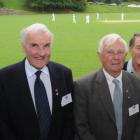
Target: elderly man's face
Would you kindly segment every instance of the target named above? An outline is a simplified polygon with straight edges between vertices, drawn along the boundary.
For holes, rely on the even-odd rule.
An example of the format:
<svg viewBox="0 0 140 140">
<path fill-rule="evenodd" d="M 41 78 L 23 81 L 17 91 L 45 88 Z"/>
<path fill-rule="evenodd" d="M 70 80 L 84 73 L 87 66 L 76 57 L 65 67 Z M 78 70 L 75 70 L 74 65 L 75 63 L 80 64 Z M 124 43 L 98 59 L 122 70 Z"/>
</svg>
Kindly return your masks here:
<svg viewBox="0 0 140 140">
<path fill-rule="evenodd" d="M 99 53 L 99 56 L 101 61 L 104 68 L 108 73 L 114 77 L 115 77 L 119 75 L 123 67 L 126 55 L 125 49 L 123 44 L 119 41 L 116 41 L 114 44 L 107 46 L 104 47 L 101 53 Z"/>
<path fill-rule="evenodd" d="M 47 34 L 49 33 L 39 32 L 37 33 L 30 33 L 28 34 L 24 44 L 23 49 L 30 64 L 35 67 L 35 68 L 40 69 L 47 64 L 48 64 L 50 58 L 51 52 L 51 47 L 50 49 L 51 41 L 51 37 Z"/>
<path fill-rule="evenodd" d="M 136 37 L 135 40 L 134 45 L 130 50 L 132 56 L 132 60 L 134 65 L 140 65 L 140 37 Z"/>
</svg>

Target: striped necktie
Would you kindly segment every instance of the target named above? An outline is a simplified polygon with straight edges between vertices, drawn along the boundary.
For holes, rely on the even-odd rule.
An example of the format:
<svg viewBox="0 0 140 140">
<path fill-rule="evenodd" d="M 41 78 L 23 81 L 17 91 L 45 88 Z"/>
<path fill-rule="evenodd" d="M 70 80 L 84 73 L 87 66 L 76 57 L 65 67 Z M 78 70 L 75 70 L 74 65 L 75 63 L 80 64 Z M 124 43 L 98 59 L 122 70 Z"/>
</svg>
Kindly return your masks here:
<svg viewBox="0 0 140 140">
<path fill-rule="evenodd" d="M 40 140 L 47 140 L 48 133 L 50 125 L 51 119 L 51 114 L 48 100 L 46 91 L 43 83 L 40 78 L 41 71 L 38 71 L 34 74 L 36 74 L 36 78 L 34 87 L 34 91 L 35 101 L 37 113 L 40 129 Z"/>
</svg>

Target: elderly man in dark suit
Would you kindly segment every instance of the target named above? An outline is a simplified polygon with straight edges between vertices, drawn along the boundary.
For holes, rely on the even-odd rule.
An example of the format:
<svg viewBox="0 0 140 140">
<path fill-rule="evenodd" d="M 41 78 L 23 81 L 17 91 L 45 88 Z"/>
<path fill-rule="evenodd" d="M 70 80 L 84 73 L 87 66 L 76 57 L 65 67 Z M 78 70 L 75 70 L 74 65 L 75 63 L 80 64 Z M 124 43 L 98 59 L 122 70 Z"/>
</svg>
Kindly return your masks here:
<svg viewBox="0 0 140 140">
<path fill-rule="evenodd" d="M 100 44 L 98 51 L 98 54 L 102 64 L 102 68 L 96 72 L 89 75 L 75 82 L 74 103 L 74 110 L 76 126 L 76 135 L 75 140 L 140 140 L 140 114 L 139 110 L 140 98 L 140 79 L 129 73 L 122 70 L 123 66 L 128 50 L 126 43 L 118 34 L 108 34 L 101 39 Z"/>
<path fill-rule="evenodd" d="M 73 108 L 72 101 L 73 84 L 72 73 L 70 69 L 60 64 L 50 61 L 51 49 L 52 38 L 52 34 L 44 24 L 36 23 L 26 28 L 21 32 L 22 47 L 27 57 L 21 62 L 6 67 L 0 70 L 0 140 L 72 140 L 74 135 L 73 118 Z"/>
</svg>

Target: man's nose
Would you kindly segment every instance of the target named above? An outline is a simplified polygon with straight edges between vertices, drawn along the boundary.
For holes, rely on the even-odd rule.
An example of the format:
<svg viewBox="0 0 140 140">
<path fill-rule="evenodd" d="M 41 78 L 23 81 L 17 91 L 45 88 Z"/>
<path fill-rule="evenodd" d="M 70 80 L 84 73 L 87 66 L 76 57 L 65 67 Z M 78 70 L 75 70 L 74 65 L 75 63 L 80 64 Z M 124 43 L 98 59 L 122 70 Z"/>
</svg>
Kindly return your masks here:
<svg viewBox="0 0 140 140">
<path fill-rule="evenodd" d="M 38 52 L 40 56 L 44 56 L 45 52 L 43 48 L 39 48 L 39 51 Z"/>
<path fill-rule="evenodd" d="M 114 58 L 117 59 L 118 59 L 119 55 L 116 51 L 114 54 Z"/>
</svg>

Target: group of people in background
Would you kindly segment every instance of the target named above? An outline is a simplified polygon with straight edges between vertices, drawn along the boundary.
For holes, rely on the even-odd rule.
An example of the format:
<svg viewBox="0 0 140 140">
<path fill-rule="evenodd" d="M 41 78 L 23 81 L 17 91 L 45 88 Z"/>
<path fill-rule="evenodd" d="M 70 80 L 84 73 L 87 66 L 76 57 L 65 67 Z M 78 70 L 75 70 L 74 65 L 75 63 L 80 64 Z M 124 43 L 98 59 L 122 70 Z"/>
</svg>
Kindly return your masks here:
<svg viewBox="0 0 140 140">
<path fill-rule="evenodd" d="M 100 17 L 101 14 L 100 13 L 96 13 L 96 14 L 94 18 L 90 17 L 92 16 L 88 14 L 85 16 L 85 22 L 86 24 L 90 24 L 92 22 L 96 20 L 100 20 L 101 18 L 100 19 L 101 15 Z M 72 23 L 76 24 L 77 22 L 78 16 L 76 14 L 72 14 Z M 51 17 L 51 21 L 54 22 L 56 21 L 56 17 L 54 13 L 52 13 Z M 120 14 L 120 19 L 121 21 L 125 20 L 125 14 L 123 13 Z M 107 19 L 104 20 L 107 21 Z M 92 20 L 90 19 L 92 18 Z"/>
<path fill-rule="evenodd" d="M 126 41 L 119 35 L 114 33 L 105 35 L 100 41 L 97 53 L 100 59 L 102 66 L 100 69 L 78 80 L 73 81 L 72 73 L 71 69 L 61 64 L 59 64 L 50 60 L 51 54 L 51 48 L 53 39 L 53 35 L 46 25 L 39 23 L 35 23 L 22 30 L 21 35 L 21 42 L 22 48 L 25 54 L 25 58 L 20 62 L 0 69 L 0 140 L 140 140 L 140 85 L 140 33 L 134 34 L 129 44 L 129 49 L 128 47 Z M 129 61 L 125 62 L 126 57 L 130 48 L 131 58 Z"/>
</svg>

